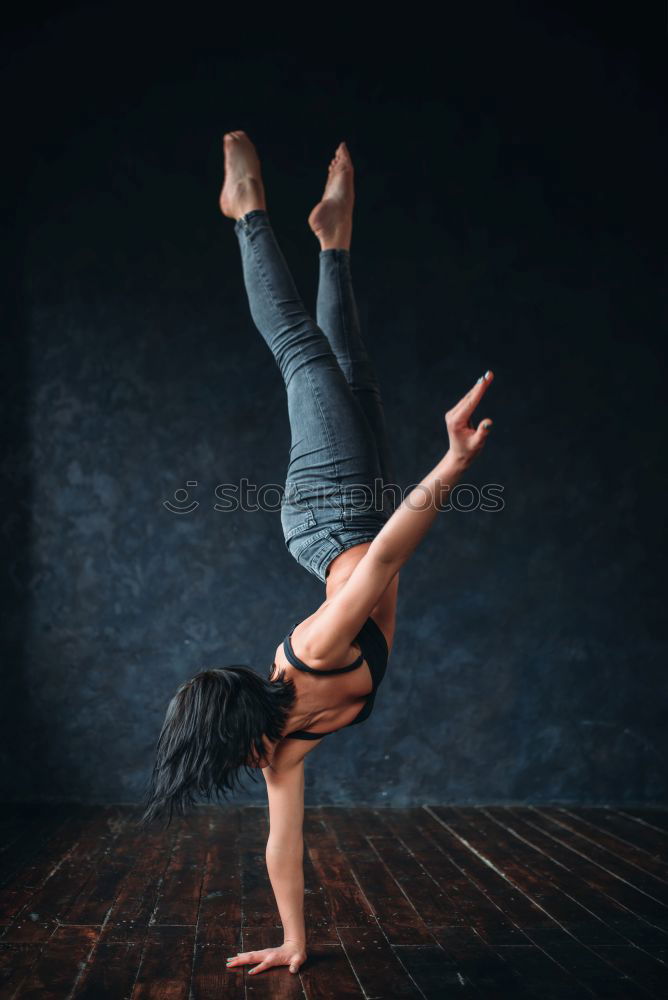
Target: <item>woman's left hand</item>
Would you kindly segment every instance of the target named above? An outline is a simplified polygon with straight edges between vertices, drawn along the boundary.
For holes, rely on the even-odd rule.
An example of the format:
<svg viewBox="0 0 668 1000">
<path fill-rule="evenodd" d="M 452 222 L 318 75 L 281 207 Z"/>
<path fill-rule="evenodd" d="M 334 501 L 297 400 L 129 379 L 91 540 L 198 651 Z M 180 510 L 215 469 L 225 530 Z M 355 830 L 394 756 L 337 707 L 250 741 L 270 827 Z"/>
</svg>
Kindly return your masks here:
<svg viewBox="0 0 668 1000">
<path fill-rule="evenodd" d="M 287 940 L 279 947 L 247 952 L 238 954 L 227 961 L 227 968 L 235 968 L 248 964 L 259 963 L 249 970 L 249 974 L 255 974 L 271 967 L 287 965 L 291 973 L 296 973 L 307 957 L 305 948 Z"/>
<path fill-rule="evenodd" d="M 451 454 L 463 465 L 468 466 L 482 448 L 492 426 L 491 420 L 485 419 L 479 424 L 477 428 L 473 426 L 471 416 L 495 376 L 492 371 L 487 371 L 476 383 L 462 399 L 444 415 L 449 438 Z"/>
</svg>

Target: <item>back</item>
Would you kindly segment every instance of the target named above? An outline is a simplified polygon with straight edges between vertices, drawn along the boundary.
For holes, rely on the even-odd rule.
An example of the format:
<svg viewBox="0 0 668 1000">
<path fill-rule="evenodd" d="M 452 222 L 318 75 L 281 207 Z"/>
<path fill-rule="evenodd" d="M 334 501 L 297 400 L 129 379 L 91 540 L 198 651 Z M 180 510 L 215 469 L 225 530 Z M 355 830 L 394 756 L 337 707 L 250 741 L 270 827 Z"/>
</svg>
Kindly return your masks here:
<svg viewBox="0 0 668 1000">
<path fill-rule="evenodd" d="M 284 639 L 283 647 L 286 658 L 297 669 L 314 674 L 329 675 L 348 672 L 359 667 L 366 659 L 372 678 L 372 690 L 359 714 L 345 727 L 363 722 L 371 715 L 378 687 L 382 681 L 386 671 L 389 653 L 384 634 L 375 621 L 369 616 L 355 638 L 361 649 L 361 655 L 351 664 L 341 667 L 318 670 L 310 667 L 297 657 L 292 647 L 290 637 L 299 622 L 295 622 Z M 285 738 L 318 739 L 331 734 L 340 730 L 323 733 L 314 733 L 307 730 L 298 730 L 287 734 Z"/>
</svg>

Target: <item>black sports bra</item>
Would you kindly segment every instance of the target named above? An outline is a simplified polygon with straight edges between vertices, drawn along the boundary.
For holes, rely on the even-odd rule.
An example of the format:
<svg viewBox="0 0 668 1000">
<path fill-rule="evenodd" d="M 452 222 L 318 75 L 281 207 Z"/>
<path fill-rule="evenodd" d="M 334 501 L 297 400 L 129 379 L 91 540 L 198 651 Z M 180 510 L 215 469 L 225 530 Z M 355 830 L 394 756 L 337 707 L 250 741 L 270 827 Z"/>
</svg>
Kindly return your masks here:
<svg viewBox="0 0 668 1000">
<path fill-rule="evenodd" d="M 299 659 L 294 652 L 289 638 L 299 622 L 295 622 L 284 639 L 283 646 L 285 656 L 294 667 L 303 671 L 319 675 L 330 675 L 348 672 L 359 667 L 365 660 L 369 666 L 372 678 L 372 690 L 360 712 L 347 726 L 358 724 L 368 719 L 373 709 L 377 690 L 385 674 L 389 655 L 387 642 L 381 629 L 370 616 L 355 637 L 362 651 L 357 659 L 352 663 L 342 667 L 323 669 L 312 668 Z M 316 740 L 340 730 L 336 730 L 324 733 L 317 733 L 305 730 L 298 730 L 285 734 L 286 738 L 294 738 Z"/>
</svg>

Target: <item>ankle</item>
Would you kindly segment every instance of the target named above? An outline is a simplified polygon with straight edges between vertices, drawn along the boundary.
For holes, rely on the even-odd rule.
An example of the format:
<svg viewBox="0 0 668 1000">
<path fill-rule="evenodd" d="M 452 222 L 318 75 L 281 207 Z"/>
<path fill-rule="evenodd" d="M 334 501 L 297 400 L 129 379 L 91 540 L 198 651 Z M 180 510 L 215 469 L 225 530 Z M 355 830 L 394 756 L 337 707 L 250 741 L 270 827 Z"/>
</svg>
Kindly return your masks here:
<svg viewBox="0 0 668 1000">
<path fill-rule="evenodd" d="M 320 247 L 321 251 L 335 249 L 350 250 L 351 238 L 346 236 L 338 236 L 326 237 L 319 237 Z"/>
<path fill-rule="evenodd" d="M 266 207 L 265 203 L 258 200 L 250 200 L 246 202 L 235 204 L 234 213 L 234 218 L 237 220 L 248 214 L 251 211 L 260 209 L 266 212 Z"/>
<path fill-rule="evenodd" d="M 262 184 L 253 178 L 246 178 L 238 182 L 234 200 L 234 214 L 237 219 L 253 210 L 260 209 L 266 211 L 266 201 Z"/>
</svg>

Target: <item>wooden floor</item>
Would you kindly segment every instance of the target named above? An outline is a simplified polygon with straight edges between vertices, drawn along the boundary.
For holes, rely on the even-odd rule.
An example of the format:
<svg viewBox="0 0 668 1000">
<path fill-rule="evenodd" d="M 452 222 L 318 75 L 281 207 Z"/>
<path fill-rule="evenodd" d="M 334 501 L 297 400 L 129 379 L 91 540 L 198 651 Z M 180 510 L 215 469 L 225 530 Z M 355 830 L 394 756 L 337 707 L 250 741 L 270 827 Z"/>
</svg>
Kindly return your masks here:
<svg viewBox="0 0 668 1000">
<path fill-rule="evenodd" d="M 305 899 L 309 957 L 297 976 L 284 967 L 253 976 L 224 968 L 228 954 L 280 944 L 281 930 L 263 858 L 269 820 L 266 807 L 203 807 L 165 832 L 138 832 L 136 806 L 0 806 L 0 998 L 8 998 L 209 998 L 430 998 L 464 997 L 517 998 L 636 998 L 668 997 L 668 809 L 528 807 L 307 808 L 305 822 Z"/>
</svg>

